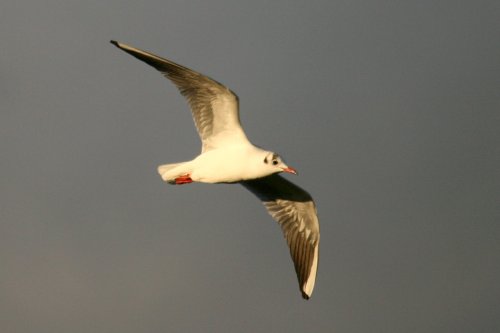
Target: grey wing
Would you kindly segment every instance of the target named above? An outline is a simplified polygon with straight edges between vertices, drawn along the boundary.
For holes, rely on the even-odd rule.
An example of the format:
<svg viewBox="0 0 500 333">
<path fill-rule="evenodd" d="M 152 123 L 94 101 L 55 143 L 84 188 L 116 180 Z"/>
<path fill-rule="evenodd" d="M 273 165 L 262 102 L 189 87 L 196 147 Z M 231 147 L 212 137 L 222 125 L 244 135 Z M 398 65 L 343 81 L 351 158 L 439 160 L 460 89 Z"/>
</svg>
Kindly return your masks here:
<svg viewBox="0 0 500 333">
<path fill-rule="evenodd" d="M 239 105 L 238 98 L 233 92 L 223 85 L 216 81 L 195 71 L 173 62 L 150 53 L 112 40 L 111 43 L 140 60 L 155 68 L 175 84 L 183 96 L 185 96 L 190 106 L 195 124 L 202 142 L 202 152 L 222 146 L 228 143 L 233 143 L 239 141 L 248 141 L 240 123 L 239 114 Z"/>
<path fill-rule="evenodd" d="M 242 185 L 256 195 L 263 203 L 270 214 L 280 225 L 288 244 L 297 275 L 302 296 L 307 300 L 311 295 L 314 287 L 317 270 L 319 253 L 319 242 L 320 238 L 319 227 L 315 204 L 311 196 L 304 190 L 292 183 L 277 174 L 258 179 L 241 182 Z"/>
</svg>

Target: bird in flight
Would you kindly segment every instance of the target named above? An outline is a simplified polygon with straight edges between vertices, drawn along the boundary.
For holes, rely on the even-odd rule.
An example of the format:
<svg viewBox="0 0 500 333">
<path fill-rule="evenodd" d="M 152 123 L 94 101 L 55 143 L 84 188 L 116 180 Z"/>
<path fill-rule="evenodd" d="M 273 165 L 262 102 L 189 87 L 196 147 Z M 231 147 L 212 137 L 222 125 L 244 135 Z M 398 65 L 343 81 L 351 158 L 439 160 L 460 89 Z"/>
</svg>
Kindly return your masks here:
<svg viewBox="0 0 500 333">
<path fill-rule="evenodd" d="M 156 69 L 176 85 L 182 95 L 187 99 L 202 145 L 201 154 L 189 161 L 160 165 L 158 171 L 164 181 L 170 184 L 179 185 L 193 182 L 216 183 L 239 183 L 259 198 L 270 214 L 279 224 L 289 247 L 303 299 L 309 299 L 313 291 L 318 265 L 320 232 L 315 204 L 309 193 L 279 175 L 282 172 L 296 174 L 295 170 L 287 165 L 278 154 L 254 146 L 248 139 L 241 126 L 239 118 L 239 101 L 237 95 L 219 82 L 188 68 L 145 51 L 111 40 L 112 44 Z"/>
</svg>

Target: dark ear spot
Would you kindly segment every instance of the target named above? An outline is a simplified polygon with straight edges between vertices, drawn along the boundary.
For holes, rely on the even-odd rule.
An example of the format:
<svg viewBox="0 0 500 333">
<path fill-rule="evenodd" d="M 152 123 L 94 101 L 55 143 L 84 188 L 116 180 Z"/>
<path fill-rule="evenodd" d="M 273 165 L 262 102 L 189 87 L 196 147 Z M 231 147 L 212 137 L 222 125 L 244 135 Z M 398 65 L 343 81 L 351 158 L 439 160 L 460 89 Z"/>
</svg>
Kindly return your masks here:
<svg viewBox="0 0 500 333">
<path fill-rule="evenodd" d="M 268 163 L 267 156 L 264 158 L 264 163 L 268 164 L 266 163 Z"/>
</svg>

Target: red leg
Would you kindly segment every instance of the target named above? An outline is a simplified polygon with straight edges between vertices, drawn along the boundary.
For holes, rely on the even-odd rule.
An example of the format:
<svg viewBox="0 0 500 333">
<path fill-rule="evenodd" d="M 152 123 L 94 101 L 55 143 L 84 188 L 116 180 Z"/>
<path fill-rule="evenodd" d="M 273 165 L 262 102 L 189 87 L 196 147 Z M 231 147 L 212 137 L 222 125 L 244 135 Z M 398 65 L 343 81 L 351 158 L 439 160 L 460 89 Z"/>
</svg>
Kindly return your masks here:
<svg viewBox="0 0 500 333">
<path fill-rule="evenodd" d="M 191 183 L 194 181 L 191 179 L 189 174 L 187 174 L 179 177 L 175 178 L 175 184 L 179 185 Z"/>
</svg>

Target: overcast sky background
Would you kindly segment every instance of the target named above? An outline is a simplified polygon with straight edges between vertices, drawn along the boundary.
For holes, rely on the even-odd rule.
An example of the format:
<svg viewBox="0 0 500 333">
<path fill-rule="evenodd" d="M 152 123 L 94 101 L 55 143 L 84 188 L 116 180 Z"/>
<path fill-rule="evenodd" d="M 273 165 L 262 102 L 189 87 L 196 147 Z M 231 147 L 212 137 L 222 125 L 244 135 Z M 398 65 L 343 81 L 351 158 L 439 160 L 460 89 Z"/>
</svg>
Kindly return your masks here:
<svg viewBox="0 0 500 333">
<path fill-rule="evenodd" d="M 106 332 L 494 332 L 500 327 L 500 173 L 500 1 L 205 1 L 1 1 L 0 10 L 0 331 L 5 333 Z M 163 183 L 155 171 L 158 164 L 188 160 L 199 153 L 200 144 L 185 101 L 172 84 L 154 70 L 109 44 L 110 38 L 165 56 L 225 83 L 240 96 L 242 122 L 251 141 L 281 154 L 300 174 L 286 177 L 308 190 L 317 201 L 321 230 L 320 263 L 314 296 L 308 301 L 302 300 L 287 247 L 280 230 L 255 197 L 240 186 L 194 184 L 174 187 Z"/>
</svg>

